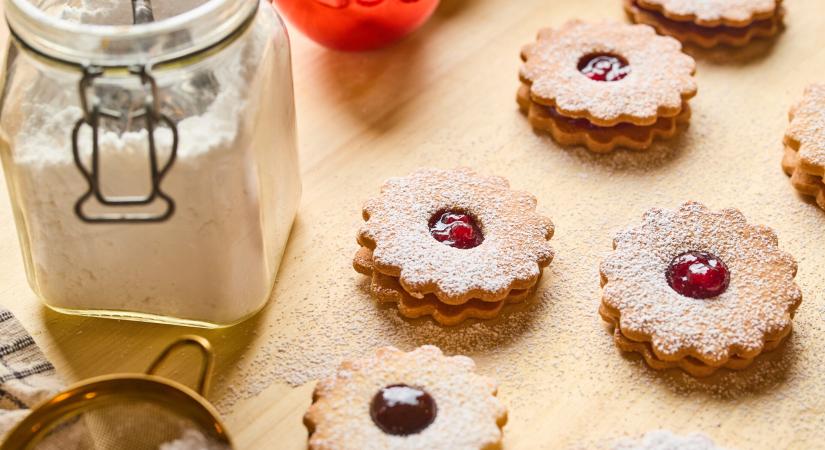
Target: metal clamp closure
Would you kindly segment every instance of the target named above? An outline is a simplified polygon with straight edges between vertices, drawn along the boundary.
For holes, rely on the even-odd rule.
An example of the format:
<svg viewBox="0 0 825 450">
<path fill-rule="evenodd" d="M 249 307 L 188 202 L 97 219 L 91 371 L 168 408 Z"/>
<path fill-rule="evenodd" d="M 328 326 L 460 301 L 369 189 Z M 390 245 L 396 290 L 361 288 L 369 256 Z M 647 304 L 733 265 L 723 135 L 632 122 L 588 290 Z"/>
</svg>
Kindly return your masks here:
<svg viewBox="0 0 825 450">
<path fill-rule="evenodd" d="M 117 111 L 103 107 L 92 91 L 96 80 L 104 75 L 104 70 L 99 67 L 88 67 L 83 68 L 83 76 L 79 83 L 80 104 L 83 110 L 83 117 L 77 121 L 72 133 L 72 147 L 75 164 L 87 182 L 89 189 L 75 203 L 75 213 L 83 221 L 89 223 L 123 223 L 162 222 L 168 220 L 175 212 L 175 201 L 161 189 L 161 183 L 176 160 L 178 143 L 178 131 L 174 122 L 167 116 L 161 113 L 157 84 L 148 67 L 142 66 L 130 67 L 129 73 L 139 78 L 147 92 L 143 107 L 134 113 Z M 123 120 L 144 120 L 147 133 L 151 188 L 150 194 L 143 196 L 130 196 L 108 197 L 102 192 L 100 178 L 100 159 L 99 136 L 101 119 Z M 93 196 L 101 205 L 125 208 L 149 205 L 158 199 L 166 205 L 160 213 L 140 212 L 89 214 L 84 210 L 84 206 Z M 168 159 L 164 164 L 160 165 L 154 134 L 159 122 L 164 124 L 172 131 L 172 143 Z M 90 167 L 85 166 L 80 154 L 79 135 L 83 125 L 88 125 L 92 132 L 92 143 Z"/>
</svg>

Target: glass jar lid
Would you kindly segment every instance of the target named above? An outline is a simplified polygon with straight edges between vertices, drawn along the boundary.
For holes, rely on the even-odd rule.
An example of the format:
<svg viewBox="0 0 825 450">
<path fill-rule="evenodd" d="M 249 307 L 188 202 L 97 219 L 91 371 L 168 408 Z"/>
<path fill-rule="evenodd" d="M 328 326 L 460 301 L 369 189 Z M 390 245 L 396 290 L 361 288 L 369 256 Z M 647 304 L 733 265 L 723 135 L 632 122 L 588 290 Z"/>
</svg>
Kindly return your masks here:
<svg viewBox="0 0 825 450">
<path fill-rule="evenodd" d="M 80 66 L 119 67 L 163 63 L 206 50 L 218 44 L 251 20 L 259 4 L 258 0 L 138 0 L 113 2 L 102 0 L 74 0 L 66 2 L 55 2 L 51 0 L 3 0 L 8 24 L 13 36 L 27 48 L 50 58 Z M 154 21 L 135 24 L 132 7 L 135 2 L 150 4 Z"/>
</svg>

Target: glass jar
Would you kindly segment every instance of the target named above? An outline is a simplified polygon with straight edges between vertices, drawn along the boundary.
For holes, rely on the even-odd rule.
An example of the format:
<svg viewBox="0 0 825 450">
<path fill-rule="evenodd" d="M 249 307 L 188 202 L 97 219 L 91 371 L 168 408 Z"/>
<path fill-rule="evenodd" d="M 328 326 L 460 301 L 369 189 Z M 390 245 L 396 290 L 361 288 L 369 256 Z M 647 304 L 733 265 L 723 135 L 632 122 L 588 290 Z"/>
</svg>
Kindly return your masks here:
<svg viewBox="0 0 825 450">
<path fill-rule="evenodd" d="M 0 150 L 30 285 L 47 306 L 65 313 L 212 327 L 235 324 L 261 310 L 270 296 L 300 196 L 289 44 L 284 26 L 267 1 L 249 0 L 67 0 L 3 0 L 12 37 L 7 56 L 0 116 Z"/>
</svg>

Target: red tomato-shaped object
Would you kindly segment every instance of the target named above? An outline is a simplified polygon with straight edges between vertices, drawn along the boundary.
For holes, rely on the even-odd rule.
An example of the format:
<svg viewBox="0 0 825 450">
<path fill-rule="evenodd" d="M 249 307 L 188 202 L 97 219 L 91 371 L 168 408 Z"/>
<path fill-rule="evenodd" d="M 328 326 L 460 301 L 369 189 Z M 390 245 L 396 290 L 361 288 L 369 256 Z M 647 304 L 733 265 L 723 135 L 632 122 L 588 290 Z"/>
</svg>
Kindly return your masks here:
<svg viewBox="0 0 825 450">
<path fill-rule="evenodd" d="M 273 0 L 279 10 L 290 22 L 315 41 L 330 48 L 349 51 L 355 51 L 375 49 L 391 44 L 420 26 L 432 15 L 440 0 Z"/>
</svg>

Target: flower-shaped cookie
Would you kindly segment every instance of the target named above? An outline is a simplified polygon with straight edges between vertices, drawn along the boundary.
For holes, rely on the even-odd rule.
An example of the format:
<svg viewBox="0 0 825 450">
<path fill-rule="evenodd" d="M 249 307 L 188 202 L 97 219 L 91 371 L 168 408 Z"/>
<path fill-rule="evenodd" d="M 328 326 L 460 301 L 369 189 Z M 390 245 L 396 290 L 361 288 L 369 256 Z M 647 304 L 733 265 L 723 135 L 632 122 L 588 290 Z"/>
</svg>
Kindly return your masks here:
<svg viewBox="0 0 825 450">
<path fill-rule="evenodd" d="M 776 234 L 767 227 L 749 224 L 738 210 L 730 209 L 714 212 L 697 203 L 687 202 L 677 210 L 653 209 L 645 213 L 643 225 L 619 233 L 614 240 L 614 250 L 601 264 L 602 290 L 601 315 L 618 326 L 617 344 L 648 343 L 654 362 L 678 362 L 690 357 L 689 363 L 709 366 L 708 374 L 718 367 L 741 368 L 761 352 L 774 347 L 789 333 L 793 314 L 801 301 L 801 293 L 794 281 L 797 266 L 794 258 L 779 249 Z M 634 349 L 644 354 L 644 349 Z"/>
<path fill-rule="evenodd" d="M 424 346 L 407 353 L 390 346 L 378 349 L 372 357 L 342 363 L 335 375 L 319 382 L 315 389 L 313 403 L 304 417 L 304 422 L 309 431 L 309 450 L 431 449 L 476 450 L 498 448 L 502 437 L 501 429 L 507 421 L 507 408 L 496 398 L 497 384 L 493 379 L 475 374 L 473 360 L 463 356 L 446 357 L 436 346 Z"/>
<path fill-rule="evenodd" d="M 825 110 L 822 105 L 825 105 L 825 84 L 810 84 L 806 89 L 802 100 L 791 108 L 789 115 L 790 123 L 784 138 L 785 149 L 782 161 L 783 170 L 791 177 L 791 184 L 800 194 L 813 197 L 821 208 L 825 209 L 825 182 L 823 178 L 825 174 Z"/>
<path fill-rule="evenodd" d="M 492 302 L 502 301 L 514 290 L 529 289 L 535 285 L 542 269 L 552 261 L 553 253 L 548 241 L 553 235 L 554 228 L 551 220 L 536 213 L 536 198 L 529 193 L 511 190 L 505 178 L 481 176 L 468 169 L 447 170 L 421 169 L 408 176 L 388 180 L 382 188 L 381 195 L 367 202 L 363 210 L 365 223 L 359 232 L 358 243 L 371 250 L 374 270 L 388 276 L 398 278 L 403 289 L 417 299 L 433 293 L 443 304 L 460 305 L 474 299 Z"/>
<path fill-rule="evenodd" d="M 810 84 L 805 90 L 802 100 L 792 108 L 789 115 L 790 123 L 785 136 L 785 144 L 797 152 L 799 157 L 799 168 L 807 173 L 821 177 L 825 177 L 825 83 Z"/>
<path fill-rule="evenodd" d="M 720 26 L 739 27 L 745 27 L 757 20 L 768 19 L 774 16 L 780 7 L 781 0 L 640 0 L 636 0 L 641 7 L 659 12 L 670 20 L 691 22 L 704 27 L 716 27 Z"/>
<path fill-rule="evenodd" d="M 521 81 L 530 86 L 531 100 L 535 103 L 555 108 L 561 115 L 572 118 L 584 118 L 596 126 L 609 127 L 625 122 L 641 125 L 654 125 L 660 117 L 675 117 L 682 111 L 684 102 L 696 94 L 697 87 L 694 78 L 695 60 L 681 51 L 681 44 L 673 38 L 656 35 L 655 31 L 647 25 L 631 25 L 607 22 L 591 23 L 572 21 L 555 30 L 546 29 L 539 33 L 537 42 L 524 48 L 522 54 L 526 61 L 520 72 Z"/>
</svg>

